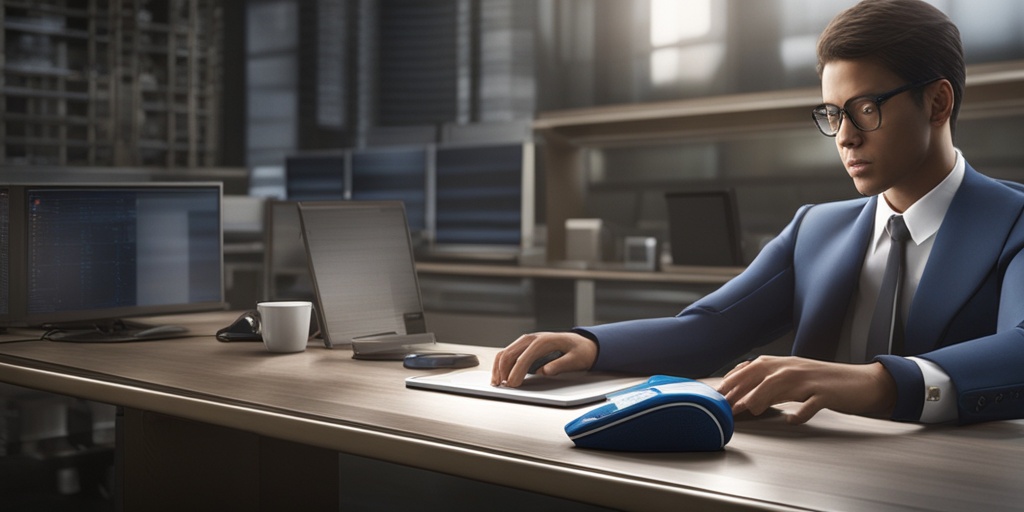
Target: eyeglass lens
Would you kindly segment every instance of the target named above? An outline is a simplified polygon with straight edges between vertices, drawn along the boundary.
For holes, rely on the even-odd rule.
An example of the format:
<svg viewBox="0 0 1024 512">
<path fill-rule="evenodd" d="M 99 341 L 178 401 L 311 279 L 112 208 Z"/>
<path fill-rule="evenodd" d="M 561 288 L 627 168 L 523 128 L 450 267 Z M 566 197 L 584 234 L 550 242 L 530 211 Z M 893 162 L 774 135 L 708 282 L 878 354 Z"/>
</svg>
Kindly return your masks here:
<svg viewBox="0 0 1024 512">
<path fill-rule="evenodd" d="M 843 111 L 860 131 L 871 131 L 879 128 L 881 121 L 878 105 L 871 98 L 857 98 L 850 101 L 843 110 L 833 105 L 827 105 L 815 111 L 815 118 L 820 129 L 824 132 L 830 134 L 837 134 L 842 123 Z"/>
</svg>

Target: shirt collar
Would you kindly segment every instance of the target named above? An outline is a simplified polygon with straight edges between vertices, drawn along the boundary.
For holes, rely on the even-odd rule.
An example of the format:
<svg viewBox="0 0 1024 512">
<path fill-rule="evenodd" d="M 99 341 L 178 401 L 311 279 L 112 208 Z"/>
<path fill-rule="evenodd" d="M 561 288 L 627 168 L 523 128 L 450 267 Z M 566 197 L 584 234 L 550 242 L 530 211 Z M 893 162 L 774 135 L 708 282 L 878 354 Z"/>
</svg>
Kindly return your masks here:
<svg viewBox="0 0 1024 512">
<path fill-rule="evenodd" d="M 904 220 L 915 244 L 919 245 L 936 234 L 952 200 L 962 181 L 965 173 L 965 161 L 960 151 L 956 149 L 956 160 L 953 168 L 944 180 L 906 210 L 903 214 Z M 874 250 L 877 250 L 885 234 L 885 227 L 889 217 L 898 213 L 894 211 L 880 193 L 876 202 L 874 233 Z"/>
</svg>

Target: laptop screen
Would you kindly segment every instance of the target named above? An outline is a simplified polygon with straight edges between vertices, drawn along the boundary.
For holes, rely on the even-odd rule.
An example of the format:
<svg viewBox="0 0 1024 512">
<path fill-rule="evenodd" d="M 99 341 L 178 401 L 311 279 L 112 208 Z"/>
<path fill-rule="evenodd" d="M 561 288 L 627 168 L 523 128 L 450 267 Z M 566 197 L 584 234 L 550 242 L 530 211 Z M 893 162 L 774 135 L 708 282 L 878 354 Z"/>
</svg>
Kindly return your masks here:
<svg viewBox="0 0 1024 512">
<path fill-rule="evenodd" d="M 321 322 L 322 334 L 326 345 L 349 343 L 355 338 L 393 334 L 400 335 L 425 333 L 426 329 L 404 205 L 398 201 L 378 202 L 299 202 L 299 210 Z"/>
</svg>

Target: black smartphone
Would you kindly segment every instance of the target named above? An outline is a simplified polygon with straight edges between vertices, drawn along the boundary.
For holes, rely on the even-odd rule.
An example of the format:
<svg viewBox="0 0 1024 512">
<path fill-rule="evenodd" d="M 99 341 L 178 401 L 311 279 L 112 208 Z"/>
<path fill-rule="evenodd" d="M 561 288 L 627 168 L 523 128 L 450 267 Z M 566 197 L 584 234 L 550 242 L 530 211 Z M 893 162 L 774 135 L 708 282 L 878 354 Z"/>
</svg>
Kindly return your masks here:
<svg viewBox="0 0 1024 512">
<path fill-rule="evenodd" d="M 403 364 L 405 368 L 420 369 L 449 368 L 465 368 L 479 366 L 479 361 L 476 355 L 471 354 L 457 353 L 426 352 L 409 354 L 404 357 Z"/>
</svg>

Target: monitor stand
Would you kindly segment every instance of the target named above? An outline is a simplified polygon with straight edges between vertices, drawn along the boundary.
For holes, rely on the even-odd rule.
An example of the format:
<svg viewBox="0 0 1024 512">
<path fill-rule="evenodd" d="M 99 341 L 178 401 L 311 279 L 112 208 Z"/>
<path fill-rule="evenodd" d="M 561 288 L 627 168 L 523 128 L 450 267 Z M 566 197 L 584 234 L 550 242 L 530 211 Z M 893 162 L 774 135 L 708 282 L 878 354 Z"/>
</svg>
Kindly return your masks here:
<svg viewBox="0 0 1024 512">
<path fill-rule="evenodd" d="M 186 328 L 175 325 L 149 325 L 117 319 L 106 323 L 97 323 L 90 327 L 76 326 L 55 326 L 43 336 L 46 340 L 54 341 L 88 343 L 111 343 L 168 339 L 186 336 L 190 334 Z"/>
</svg>

